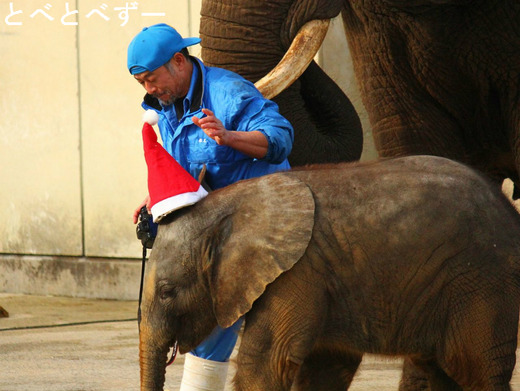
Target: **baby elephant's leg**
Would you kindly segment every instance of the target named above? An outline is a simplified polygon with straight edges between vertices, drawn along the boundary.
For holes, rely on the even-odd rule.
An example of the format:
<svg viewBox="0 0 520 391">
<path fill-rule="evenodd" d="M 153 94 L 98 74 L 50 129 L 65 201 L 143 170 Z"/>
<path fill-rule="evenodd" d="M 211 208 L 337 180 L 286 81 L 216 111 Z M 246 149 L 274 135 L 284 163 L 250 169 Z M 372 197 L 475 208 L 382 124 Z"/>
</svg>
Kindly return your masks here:
<svg viewBox="0 0 520 391">
<path fill-rule="evenodd" d="M 439 367 L 435 361 L 431 360 L 426 360 L 418 358 L 405 358 L 403 368 L 403 372 L 398 391 L 462 391 L 462 388 Z"/>
<path fill-rule="evenodd" d="M 311 353 L 305 360 L 297 376 L 296 382 L 298 391 L 315 391 L 319 390 L 336 391 L 344 391 L 348 389 L 357 369 L 361 363 L 362 355 L 355 353 L 322 351 Z"/>
</svg>

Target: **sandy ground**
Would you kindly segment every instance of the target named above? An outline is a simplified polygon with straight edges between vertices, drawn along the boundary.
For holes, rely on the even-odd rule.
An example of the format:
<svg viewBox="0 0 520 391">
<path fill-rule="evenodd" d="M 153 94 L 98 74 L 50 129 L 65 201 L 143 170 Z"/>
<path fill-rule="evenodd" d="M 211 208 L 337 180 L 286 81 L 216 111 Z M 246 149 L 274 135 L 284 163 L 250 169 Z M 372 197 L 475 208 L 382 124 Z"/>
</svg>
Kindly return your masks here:
<svg viewBox="0 0 520 391">
<path fill-rule="evenodd" d="M 137 302 L 130 302 L 0 294 L 0 305 L 10 312 L 10 318 L 0 318 L 0 391 L 139 391 L 138 339 L 137 323 L 135 319 Z M 351 391 L 385 390 L 396 390 L 400 376 L 401 361 L 372 356 L 366 356 L 355 378 Z M 179 390 L 184 358 L 182 354 L 167 370 L 165 389 L 172 391 Z M 520 368 L 516 369 L 512 382 L 512 389 L 520 391 Z M 228 378 L 228 384 L 234 372 L 231 368 Z M 229 384 L 226 390 L 233 390 Z"/>
</svg>

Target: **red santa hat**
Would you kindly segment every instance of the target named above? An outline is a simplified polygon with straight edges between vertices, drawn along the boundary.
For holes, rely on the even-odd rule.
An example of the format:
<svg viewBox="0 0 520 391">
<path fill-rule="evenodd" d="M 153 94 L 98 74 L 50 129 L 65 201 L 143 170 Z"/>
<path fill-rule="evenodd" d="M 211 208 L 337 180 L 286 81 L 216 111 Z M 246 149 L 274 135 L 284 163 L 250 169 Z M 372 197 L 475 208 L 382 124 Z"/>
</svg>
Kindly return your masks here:
<svg viewBox="0 0 520 391">
<path fill-rule="evenodd" d="M 151 207 L 151 211 L 154 222 L 159 222 L 163 217 L 172 212 L 183 207 L 194 204 L 207 195 L 207 191 L 157 142 L 157 136 L 152 126 L 158 122 L 158 114 L 152 110 L 148 110 L 143 117 L 144 123 L 142 131 L 143 142 L 145 159 L 148 167 L 148 185 Z"/>
</svg>

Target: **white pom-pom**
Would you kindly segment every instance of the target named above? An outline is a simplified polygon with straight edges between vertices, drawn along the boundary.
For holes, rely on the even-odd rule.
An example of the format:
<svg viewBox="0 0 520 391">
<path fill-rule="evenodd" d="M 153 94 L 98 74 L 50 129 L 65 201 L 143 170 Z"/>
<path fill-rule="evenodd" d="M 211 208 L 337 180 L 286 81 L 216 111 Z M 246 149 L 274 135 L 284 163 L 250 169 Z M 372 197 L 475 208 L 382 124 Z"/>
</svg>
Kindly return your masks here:
<svg viewBox="0 0 520 391">
<path fill-rule="evenodd" d="M 143 115 L 143 121 L 146 122 L 152 126 L 157 124 L 159 119 L 159 117 L 156 111 L 151 109 L 149 109 L 145 111 Z"/>
</svg>

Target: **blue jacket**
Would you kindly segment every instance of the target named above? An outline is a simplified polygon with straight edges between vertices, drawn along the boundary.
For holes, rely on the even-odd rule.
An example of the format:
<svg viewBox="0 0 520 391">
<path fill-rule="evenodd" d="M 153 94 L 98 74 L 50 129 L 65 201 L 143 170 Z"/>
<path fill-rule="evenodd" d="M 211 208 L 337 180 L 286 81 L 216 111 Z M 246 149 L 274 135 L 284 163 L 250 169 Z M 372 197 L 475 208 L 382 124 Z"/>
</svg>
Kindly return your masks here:
<svg viewBox="0 0 520 391">
<path fill-rule="evenodd" d="M 142 105 L 146 109 L 155 109 L 159 115 L 158 124 L 164 148 L 196 179 L 205 163 L 207 170 L 205 180 L 212 189 L 220 188 L 240 180 L 259 176 L 290 168 L 287 158 L 292 148 L 294 133 L 292 126 L 279 112 L 277 104 L 264 98 L 254 85 L 237 74 L 224 69 L 206 66 L 199 60 L 192 57 L 194 65 L 190 89 L 184 101 L 184 113 L 176 114 L 175 105 L 161 106 L 157 99 L 147 95 Z M 263 159 L 254 159 L 228 146 L 220 146 L 192 122 L 192 116 L 203 117 L 202 108 L 209 108 L 228 130 L 247 131 L 258 130 L 266 136 L 268 141 L 268 151 Z"/>
</svg>

